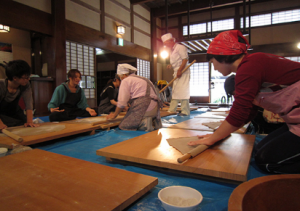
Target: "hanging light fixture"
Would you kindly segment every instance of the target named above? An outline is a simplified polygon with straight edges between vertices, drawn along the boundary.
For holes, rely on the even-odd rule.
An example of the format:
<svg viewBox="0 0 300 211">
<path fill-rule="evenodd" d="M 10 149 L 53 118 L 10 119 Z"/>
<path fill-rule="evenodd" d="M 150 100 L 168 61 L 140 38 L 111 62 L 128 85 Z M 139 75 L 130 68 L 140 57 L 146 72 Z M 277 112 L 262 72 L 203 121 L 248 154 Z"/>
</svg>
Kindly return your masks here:
<svg viewBox="0 0 300 211">
<path fill-rule="evenodd" d="M 11 27 L 7 26 L 0 24 L 0 32 L 10 32 L 10 28 Z"/>
<path fill-rule="evenodd" d="M 117 33 L 121 35 L 125 34 L 125 27 L 123 25 L 119 25 L 118 27 L 117 25 Z"/>
</svg>

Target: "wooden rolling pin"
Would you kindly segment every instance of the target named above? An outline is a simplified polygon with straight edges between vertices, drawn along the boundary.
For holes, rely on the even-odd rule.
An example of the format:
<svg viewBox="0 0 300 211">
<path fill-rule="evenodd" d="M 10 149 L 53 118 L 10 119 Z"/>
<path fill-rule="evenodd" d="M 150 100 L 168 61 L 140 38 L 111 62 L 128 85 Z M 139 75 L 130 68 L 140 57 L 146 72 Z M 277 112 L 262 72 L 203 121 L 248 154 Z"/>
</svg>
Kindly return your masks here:
<svg viewBox="0 0 300 211">
<path fill-rule="evenodd" d="M 205 145 L 198 145 L 198 146 L 187 153 L 185 154 L 181 157 L 177 159 L 178 163 L 181 163 L 190 158 L 193 157 L 197 156 L 197 155 L 206 150 L 209 146 Z"/>
<path fill-rule="evenodd" d="M 159 93 L 161 93 L 169 86 L 178 78 L 177 76 L 171 80 L 163 89 L 161 89 Z M 182 74 L 193 64 L 197 61 L 195 60 L 186 67 L 182 70 Z"/>
<path fill-rule="evenodd" d="M 2 129 L 2 133 L 6 134 L 6 135 L 15 140 L 19 142 L 22 142 L 23 140 L 23 138 L 5 129 Z"/>
<path fill-rule="evenodd" d="M 110 123 L 115 122 L 122 121 L 123 117 L 122 115 L 122 118 L 118 118 L 118 116 L 116 119 L 112 119 L 104 120 L 92 123 L 92 127 L 93 126 L 106 123 Z"/>
</svg>

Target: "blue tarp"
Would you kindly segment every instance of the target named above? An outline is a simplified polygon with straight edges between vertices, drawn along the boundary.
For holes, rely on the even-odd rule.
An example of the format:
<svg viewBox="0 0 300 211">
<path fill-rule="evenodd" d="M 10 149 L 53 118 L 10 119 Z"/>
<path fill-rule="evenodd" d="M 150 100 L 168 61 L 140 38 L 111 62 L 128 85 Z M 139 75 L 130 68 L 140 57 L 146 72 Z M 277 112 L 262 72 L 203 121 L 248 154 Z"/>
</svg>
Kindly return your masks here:
<svg viewBox="0 0 300 211">
<path fill-rule="evenodd" d="M 197 210 L 200 211 L 223 211 L 227 210 L 228 200 L 232 192 L 237 186 L 237 185 L 220 182 L 215 182 L 207 180 L 191 178 L 186 176 L 177 175 L 173 173 L 163 173 L 161 172 L 133 166 L 107 162 L 105 157 L 95 155 L 97 150 L 144 134 L 148 132 L 140 131 L 124 131 L 117 128 L 109 131 L 104 131 L 102 130 L 96 131 L 96 134 L 88 136 L 83 135 L 79 135 L 38 144 L 32 146 L 32 148 L 37 148 L 56 153 L 84 160 L 104 165 L 126 170 L 155 177 L 158 177 L 158 185 L 125 210 L 135 211 L 139 210 L 148 211 L 163 211 L 163 209 L 157 195 L 160 190 L 166 187 L 175 185 L 188 186 L 200 191 L 204 198 Z M 203 112 L 201 111 L 192 111 L 191 116 L 185 117 L 175 116 L 175 115 L 164 117 L 162 121 L 167 124 L 175 124 L 189 119 Z M 266 175 L 257 169 L 252 158 L 250 165 L 248 175 L 248 180 Z M 256 136 L 256 142 L 260 141 L 264 136 Z"/>
</svg>

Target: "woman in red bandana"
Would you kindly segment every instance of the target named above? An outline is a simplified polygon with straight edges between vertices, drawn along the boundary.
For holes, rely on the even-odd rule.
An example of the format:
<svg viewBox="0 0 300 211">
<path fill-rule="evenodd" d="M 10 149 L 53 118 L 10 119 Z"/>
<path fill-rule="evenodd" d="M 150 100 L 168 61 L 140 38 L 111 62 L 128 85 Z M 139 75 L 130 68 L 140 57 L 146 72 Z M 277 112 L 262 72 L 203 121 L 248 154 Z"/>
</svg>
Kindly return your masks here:
<svg viewBox="0 0 300 211">
<path fill-rule="evenodd" d="M 220 33 L 212 42 L 207 51 L 207 59 L 213 63 L 214 69 L 226 76 L 233 72 L 236 73 L 235 84 L 236 91 L 235 100 L 228 116 L 219 128 L 214 133 L 199 137 L 199 140 L 191 142 L 188 145 L 195 145 L 199 144 L 212 145 L 226 137 L 241 127 L 255 116 L 257 106 L 261 107 L 280 115 L 284 119 L 287 124 L 265 137 L 255 148 L 255 161 L 260 168 L 265 171 L 275 173 L 300 173 L 300 63 L 289 60 L 275 55 L 263 53 L 255 53 L 248 55 L 247 50 L 250 46 L 248 42 L 239 30 L 233 30 Z"/>
</svg>

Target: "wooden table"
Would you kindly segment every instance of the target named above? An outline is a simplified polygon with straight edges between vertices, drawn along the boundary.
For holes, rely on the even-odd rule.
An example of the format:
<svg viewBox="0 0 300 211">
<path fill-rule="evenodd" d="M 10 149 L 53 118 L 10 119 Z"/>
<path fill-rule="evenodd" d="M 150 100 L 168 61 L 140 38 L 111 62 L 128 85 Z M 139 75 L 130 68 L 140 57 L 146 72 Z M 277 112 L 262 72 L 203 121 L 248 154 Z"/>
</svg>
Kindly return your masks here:
<svg viewBox="0 0 300 211">
<path fill-rule="evenodd" d="M 47 123 L 42 123 L 39 125 L 59 125 L 57 124 L 65 125 L 65 129 L 56 132 L 52 132 L 36 135 L 32 135 L 28 134 L 25 136 L 20 136 L 23 138 L 23 142 L 18 142 L 7 136 L 1 137 L 0 140 L 0 147 L 5 147 L 11 149 L 12 149 L 17 145 L 29 145 L 47 141 L 69 136 L 81 133 L 92 131 L 96 129 L 99 129 L 100 127 L 99 125 L 93 126 L 90 124 L 85 124 L 83 123 L 79 124 L 74 124 L 65 122 L 55 123 L 49 122 L 45 122 Z M 24 126 L 19 126 L 22 127 Z"/>
<path fill-rule="evenodd" d="M 123 210 L 158 184 L 157 178 L 131 172 L 110 167 L 66 156 L 37 149 L 7 156 L 0 158 L 1 189 L 0 190 L 0 210 L 53 210 L 57 211 L 92 210 L 106 211 L 115 210 Z"/>
<path fill-rule="evenodd" d="M 172 169 L 177 171 L 191 173 L 195 175 L 203 175 L 215 178 L 219 178 L 234 181 L 242 182 L 247 180 L 247 172 L 255 139 L 255 135 L 233 134 L 224 141 L 217 144 L 208 149 L 194 158 L 180 164 L 176 160 L 183 155 L 177 150 L 169 145 L 166 139 L 171 138 L 186 137 L 207 134 L 209 131 L 201 131 L 177 129 L 172 129 L 164 128 L 119 143 L 114 145 L 97 150 L 97 155 L 104 156 L 109 159 L 112 159 L 131 162 L 160 168 Z"/>
</svg>

